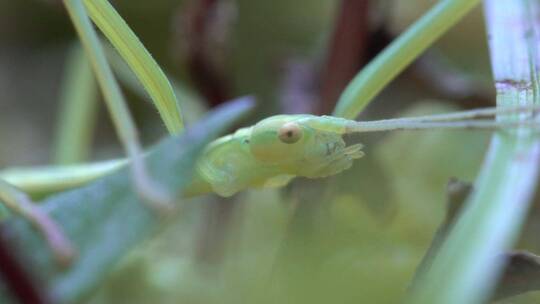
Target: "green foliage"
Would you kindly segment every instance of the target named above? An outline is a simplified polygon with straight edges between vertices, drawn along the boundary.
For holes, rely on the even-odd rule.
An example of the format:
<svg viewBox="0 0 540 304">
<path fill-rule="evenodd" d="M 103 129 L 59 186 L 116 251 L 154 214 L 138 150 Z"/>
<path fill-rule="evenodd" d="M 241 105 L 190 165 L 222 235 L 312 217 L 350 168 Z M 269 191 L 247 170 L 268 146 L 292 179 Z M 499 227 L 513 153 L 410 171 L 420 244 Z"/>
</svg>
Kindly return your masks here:
<svg viewBox="0 0 540 304">
<path fill-rule="evenodd" d="M 87 160 L 90 153 L 91 140 L 95 123 L 97 111 L 97 90 L 95 80 L 89 63 L 82 47 L 77 43 L 73 47 L 66 63 L 61 99 L 62 109 L 57 125 L 57 137 L 54 146 L 54 162 L 61 165 L 71 164 Z"/>
<path fill-rule="evenodd" d="M 358 116 L 367 105 L 381 90 L 438 38 L 443 34 L 478 4 L 480 0 L 443 0 L 438 3 L 395 40 L 360 72 L 355 77 L 343 92 L 334 111 L 334 115 L 352 119 Z"/>
<path fill-rule="evenodd" d="M 239 206 L 233 216 L 233 226 L 220 234 L 224 239 L 223 247 L 213 247 L 219 262 L 201 261 L 199 250 L 201 226 L 208 228 L 207 208 L 228 202 L 214 202 L 209 205 L 199 201 L 186 210 L 184 217 L 170 228 L 163 237 L 134 252 L 111 278 L 105 282 L 91 303 L 115 302 L 146 303 L 150 301 L 165 303 L 181 300 L 208 303 L 235 303 L 239 301 L 263 303 L 287 302 L 304 303 L 327 303 L 331 300 L 341 303 L 353 303 L 375 301 L 379 303 L 395 303 L 400 299 L 442 216 L 445 201 L 444 188 L 448 176 L 473 179 L 486 145 L 486 134 L 482 132 L 451 131 L 427 133 L 408 132 L 391 134 L 367 150 L 367 156 L 344 174 L 322 180 L 305 180 L 305 187 L 300 189 L 300 199 L 308 197 L 307 205 L 300 208 L 308 212 L 297 214 L 292 207 L 299 203 L 294 195 L 284 195 L 275 190 L 249 191 L 233 198 Z M 435 103 L 425 103 L 402 114 L 427 114 L 450 111 L 455 108 Z M 356 189 L 367 179 L 372 179 L 372 184 L 385 184 L 378 187 L 365 187 L 360 194 Z M 442 167 L 439 160 L 454 160 L 457 154 L 463 163 L 457 167 L 453 161 Z M 460 154 L 463 144 L 470 147 L 470 153 Z M 370 208 L 368 203 L 381 205 L 384 210 Z M 383 172 L 365 171 L 366 168 L 376 168 Z M 417 148 L 416 153 L 402 153 Z M 388 195 L 381 195 L 382 188 Z M 317 187 L 325 190 L 318 192 Z"/>
<path fill-rule="evenodd" d="M 524 221 L 537 181 L 539 157 L 537 153 L 539 142 L 537 137 L 532 136 L 531 130 L 497 132 L 493 138 L 485 161 L 476 184 L 476 190 L 468 200 L 467 205 L 457 221 L 454 229 L 441 249 L 418 292 L 410 299 L 414 303 L 481 303 L 487 299 L 501 273 L 503 265 L 498 260 L 499 255 L 513 246 Z M 486 1 L 486 12 L 488 32 L 491 36 L 490 45 L 492 64 L 497 92 L 497 102 L 499 106 L 522 105 L 538 103 L 537 89 L 539 85 L 537 70 L 538 50 L 536 46 L 538 25 L 533 18 L 540 8 L 527 1 L 502 3 L 498 1 Z M 519 119 L 518 116 L 505 119 Z M 515 24 L 511 29 L 507 24 Z"/>
<path fill-rule="evenodd" d="M 360 140 L 368 144 L 367 155 L 345 174 L 320 181 L 299 181 L 286 191 L 247 191 L 227 201 L 200 199 L 191 204 L 182 204 L 182 217 L 165 222 L 144 206 L 132 188 L 128 172 L 124 168 L 85 187 L 53 196 L 43 201 L 43 206 L 61 225 L 80 250 L 79 258 L 70 269 L 61 269 L 54 264 L 49 251 L 39 236 L 24 220 L 11 219 L 9 240 L 16 245 L 29 270 L 63 303 L 87 298 L 91 304 L 124 302 L 267 303 L 357 303 L 361 302 L 394 303 L 406 297 L 406 289 L 444 213 L 444 184 L 453 175 L 466 180 L 474 180 L 487 140 L 483 132 L 436 132 L 391 134 L 377 141 L 366 136 Z M 495 136 L 477 183 L 477 192 L 470 200 L 455 229 L 411 299 L 413 303 L 479 303 L 485 300 L 493 288 L 501 268 L 493 257 L 512 246 L 523 220 L 534 184 L 537 160 L 523 161 L 522 156 L 533 152 L 538 143 L 522 130 L 516 133 L 500 133 Z M 491 36 L 496 38 L 491 48 L 499 105 L 526 104 L 537 98 L 536 49 L 534 42 L 538 31 L 532 18 L 539 7 L 527 0 L 503 5 L 494 0 L 486 2 Z M 480 1 L 442 0 L 357 75 L 343 94 L 335 112 L 338 116 L 355 117 L 399 73 Z M 157 107 L 170 133 L 180 132 L 183 123 L 173 90 L 181 86 L 170 84 L 161 69 L 107 0 L 84 0 L 92 18 L 128 64 L 131 72 L 114 63 L 119 78 L 140 96 L 142 87 L 131 77 L 134 73 Z M 193 165 L 205 144 L 246 109 L 246 105 L 238 105 L 211 116 L 180 137 L 165 139 L 146 156 L 151 173 L 171 191 L 181 193 L 189 180 Z M 257 59 L 241 47 L 236 50 L 236 63 L 242 66 L 236 85 L 242 90 L 252 91 L 264 86 L 264 95 L 277 95 L 262 62 L 282 51 L 275 41 L 282 37 L 271 22 L 263 22 L 253 13 L 241 15 L 237 40 L 247 41 L 261 58 Z M 416 83 L 401 80 L 406 88 L 390 87 L 390 93 L 382 98 L 397 106 L 406 98 L 419 99 Z M 208 210 L 230 208 L 230 223 L 207 235 L 213 221 Z M 408 115 L 444 112 L 452 109 L 439 103 L 430 102 L 413 109 Z M 281 2 L 262 2 L 253 11 L 265 12 L 263 18 L 274 18 L 266 6 L 290 8 Z M 116 95 L 111 72 L 99 75 L 108 95 Z M 504 27 L 504 20 L 518 12 L 518 28 L 520 35 L 512 35 L 513 27 Z M 182 105 L 184 113 L 200 113 L 200 99 L 188 93 L 185 98 L 194 101 L 193 112 Z M 290 20 L 281 15 L 287 29 L 299 25 L 292 7 Z M 83 42 L 95 50 L 101 48 L 99 40 L 83 35 Z M 107 70 L 108 64 L 104 56 L 93 58 L 94 66 Z M 143 246 L 137 246 L 163 228 L 167 231 Z M 312 2 L 305 7 L 314 14 L 323 10 Z M 305 36 L 286 33 L 291 40 L 303 40 Z M 80 14 L 84 9 L 81 1 L 65 1 L 78 6 Z M 250 2 L 240 1 L 241 8 L 252 7 Z M 264 104 L 266 108 L 276 108 L 276 102 Z M 125 120 L 127 113 L 114 112 Z M 251 21 L 262 28 L 247 26 Z"/>
<path fill-rule="evenodd" d="M 170 134 L 177 134 L 181 132 L 183 128 L 183 121 L 179 105 L 172 87 L 164 73 L 160 67 L 146 49 L 109 2 L 108 0 L 83 0 L 92 19 L 108 38 L 131 68 L 151 97 L 163 120 Z"/>
<path fill-rule="evenodd" d="M 128 168 L 123 168 L 117 172 L 102 178 L 84 187 L 59 194 L 45 200 L 42 204 L 47 213 L 54 218 L 79 250 L 78 256 L 74 264 L 67 269 L 63 269 L 55 262 L 42 238 L 25 220 L 19 219 L 9 223 L 11 229 L 8 237 L 14 246 L 20 250 L 19 255 L 25 262 L 25 266 L 39 277 L 40 281 L 47 282 L 47 288 L 60 302 L 72 302 L 92 290 L 121 258 L 131 249 L 149 236 L 154 234 L 164 222 L 157 213 L 146 205 L 132 188 Z M 179 196 L 189 181 L 195 160 L 206 144 L 221 131 L 231 126 L 237 118 L 248 110 L 251 105 L 245 100 L 224 107 L 199 123 L 179 138 L 171 137 L 158 144 L 146 158 L 149 170 L 159 177 L 159 182 Z"/>
</svg>

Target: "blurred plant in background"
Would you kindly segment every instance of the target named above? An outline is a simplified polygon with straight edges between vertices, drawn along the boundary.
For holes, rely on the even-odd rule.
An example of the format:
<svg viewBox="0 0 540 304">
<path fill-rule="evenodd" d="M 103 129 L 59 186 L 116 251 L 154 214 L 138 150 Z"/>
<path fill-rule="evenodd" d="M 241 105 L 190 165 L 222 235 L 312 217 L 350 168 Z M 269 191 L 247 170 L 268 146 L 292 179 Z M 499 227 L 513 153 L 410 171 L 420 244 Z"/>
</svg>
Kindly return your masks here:
<svg viewBox="0 0 540 304">
<path fill-rule="evenodd" d="M 393 303 L 401 299 L 445 212 L 445 186 L 450 176 L 471 182 L 475 178 L 488 142 L 487 132 L 454 131 L 351 136 L 347 140 L 365 143 L 367 155 L 344 174 L 322 180 L 298 180 L 283 190 L 249 190 L 230 199 L 211 197 L 198 198 L 186 205 L 180 218 L 162 233 L 127 256 L 95 293 L 87 296 L 87 303 Z M 153 3 L 137 0 L 111 1 L 167 73 L 190 94 L 179 96 L 189 122 L 201 116 L 200 109 L 211 108 L 237 95 L 254 94 L 259 102 L 256 112 L 248 119 L 252 122 L 272 114 L 307 112 L 328 114 L 335 104 L 337 96 L 352 76 L 390 41 L 435 3 L 427 0 L 401 1 L 330 1 L 164 0 Z M 59 0 L 0 0 L 0 142 L 0 168 L 43 164 L 49 161 L 58 116 L 60 87 L 67 54 L 77 38 Z M 385 90 L 360 118 L 369 119 L 445 112 L 495 104 L 481 9 L 477 9 L 454 28 Z M 145 144 L 152 143 L 165 134 L 162 124 L 149 103 L 130 87 L 125 87 L 130 104 Z M 91 159 L 107 159 L 122 156 L 109 119 L 101 107 L 98 115 Z M 540 244 L 534 236 L 538 228 L 538 212 L 535 208 L 522 240 L 522 245 L 534 252 L 540 252 Z M 512 299 L 513 303 L 535 303 L 538 298 L 531 294 Z M 333 51 L 349 47 L 356 38 L 361 42 L 350 47 L 357 51 L 331 57 Z M 361 2 L 364 10 L 346 14 L 346 7 Z M 338 16 L 349 19 L 340 31 Z M 337 76 L 333 80 L 327 74 L 335 65 Z"/>
</svg>

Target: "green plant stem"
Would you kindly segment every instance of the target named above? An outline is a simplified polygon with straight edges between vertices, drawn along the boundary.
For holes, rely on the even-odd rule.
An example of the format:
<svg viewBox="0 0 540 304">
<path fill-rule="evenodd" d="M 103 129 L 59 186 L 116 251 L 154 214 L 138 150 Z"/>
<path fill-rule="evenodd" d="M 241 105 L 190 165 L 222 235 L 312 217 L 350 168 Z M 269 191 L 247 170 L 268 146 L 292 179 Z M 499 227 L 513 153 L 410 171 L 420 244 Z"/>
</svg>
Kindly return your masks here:
<svg viewBox="0 0 540 304">
<path fill-rule="evenodd" d="M 359 73 L 354 78 L 345 89 L 341 96 L 332 115 L 352 119 L 356 118 L 360 113 L 377 94 L 406 67 L 422 53 L 436 40 L 478 4 L 481 0 L 443 0 L 438 3 L 397 38 Z"/>
<path fill-rule="evenodd" d="M 58 121 L 55 143 L 53 147 L 54 163 L 61 165 L 71 164 L 86 161 L 89 155 L 97 109 L 97 90 L 94 77 L 89 63 L 83 50 L 79 43 L 72 47 L 67 60 L 62 84 L 61 99 L 61 110 Z"/>
<path fill-rule="evenodd" d="M 153 183 L 147 172 L 146 166 L 142 158 L 142 147 L 140 143 L 135 125 L 132 119 L 118 84 L 106 59 L 105 54 L 98 37 L 91 23 L 84 6 L 81 0 L 64 0 L 65 5 L 88 55 L 98 82 L 102 90 L 117 133 L 129 159 L 134 184 L 141 196 L 145 197 L 146 201 L 157 209 L 164 209 L 171 205 L 173 199 L 168 192 L 172 189 L 163 189 L 160 185 Z"/>
<path fill-rule="evenodd" d="M 135 125 L 132 120 L 124 98 L 117 82 L 106 59 L 104 52 L 97 35 L 92 25 L 81 0 L 64 0 L 65 5 L 89 58 L 108 107 L 117 131 L 124 147 L 126 147 L 128 154 L 136 154 L 140 147 Z"/>
<path fill-rule="evenodd" d="M 173 89 L 164 73 L 156 62 L 137 37 L 110 3 L 106 0 L 83 0 L 91 18 L 114 46 L 133 71 L 153 100 L 170 134 L 179 134 L 183 129 L 184 125 L 180 109 Z"/>
<path fill-rule="evenodd" d="M 483 303 L 487 300 L 501 273 L 503 265 L 498 259 L 499 255 L 513 246 L 524 221 L 537 183 L 540 158 L 540 141 L 534 131 L 523 128 L 515 131 L 498 132 L 494 135 L 485 161 L 475 186 L 475 190 L 467 202 L 462 213 L 418 289 L 410 299 L 410 303 Z M 490 43 L 491 60 L 497 93 L 498 106 L 508 106 L 538 104 L 538 78 L 537 71 L 539 54 L 536 45 L 539 38 L 540 28 L 536 18 L 540 12 L 540 6 L 535 2 L 486 0 L 485 7 Z M 513 120 L 526 118 L 526 114 L 503 118 Z"/>
</svg>

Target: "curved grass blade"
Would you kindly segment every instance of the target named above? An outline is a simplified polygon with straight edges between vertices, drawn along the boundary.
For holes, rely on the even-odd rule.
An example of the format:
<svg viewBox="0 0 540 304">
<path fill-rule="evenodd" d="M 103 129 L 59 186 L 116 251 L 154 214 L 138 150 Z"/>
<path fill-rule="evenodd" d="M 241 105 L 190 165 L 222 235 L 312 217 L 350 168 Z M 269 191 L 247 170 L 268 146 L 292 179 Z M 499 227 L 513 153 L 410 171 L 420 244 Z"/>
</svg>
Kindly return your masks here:
<svg viewBox="0 0 540 304">
<path fill-rule="evenodd" d="M 159 185 L 153 184 L 151 177 L 148 175 L 145 163 L 142 160 L 142 147 L 139 138 L 136 126 L 132 118 L 123 95 L 105 56 L 103 48 L 87 14 L 86 10 L 81 0 L 64 0 L 64 4 L 84 47 L 104 96 L 105 101 L 123 147 L 131 162 L 130 165 L 134 179 L 133 181 L 142 196 L 146 197 L 148 202 L 158 208 L 163 208 L 170 204 L 170 197 L 165 191 L 159 188 Z"/>
<path fill-rule="evenodd" d="M 498 258 L 500 254 L 512 248 L 523 224 L 537 184 L 540 159 L 540 142 L 536 132 L 523 128 L 515 131 L 498 132 L 494 135 L 483 167 L 475 185 L 475 190 L 467 202 L 448 238 L 433 261 L 433 265 L 425 274 L 419 287 L 410 299 L 410 303 L 484 303 L 492 292 L 504 266 Z M 538 47 L 540 39 L 540 23 L 536 17 L 540 12 L 540 6 L 537 2 L 485 0 L 485 9 L 490 41 L 490 51 L 499 107 L 538 104 L 538 70 L 540 54 Z M 510 120 L 526 119 L 527 113 L 504 118 Z"/>
<path fill-rule="evenodd" d="M 72 303 L 78 301 L 95 288 L 111 270 L 115 264 L 135 246 L 154 234 L 159 228 L 168 223 L 145 204 L 133 188 L 128 168 L 124 167 L 115 173 L 105 176 L 86 186 L 75 190 L 61 193 L 42 202 L 43 209 L 60 225 L 79 251 L 78 257 L 70 269 L 63 269 L 58 266 L 43 240 L 25 219 L 14 219 L 7 223 L 10 231 L 4 236 L 14 248 L 23 264 L 41 282 L 59 303 Z M 159 177 L 158 182 L 166 186 L 168 190 L 180 196 L 183 190 L 189 183 L 195 161 L 206 144 L 225 129 L 230 127 L 242 115 L 254 105 L 249 98 L 245 99 L 220 108 L 178 137 L 166 138 L 157 145 L 144 157 L 152 174 Z"/>
<path fill-rule="evenodd" d="M 481 0 L 443 0 L 438 3 L 396 39 L 361 71 L 354 78 L 344 90 L 332 115 L 352 119 L 356 118 L 372 99 L 392 80 L 406 67 L 432 44 L 436 40 L 478 4 Z"/>
<path fill-rule="evenodd" d="M 152 99 L 170 134 L 178 134 L 183 130 L 184 125 L 179 105 L 172 87 L 164 73 L 156 62 L 137 37 L 113 7 L 107 0 L 83 0 L 84 3 L 92 20 L 100 29 L 114 46 L 121 56 L 128 64 L 149 94 Z"/>
</svg>

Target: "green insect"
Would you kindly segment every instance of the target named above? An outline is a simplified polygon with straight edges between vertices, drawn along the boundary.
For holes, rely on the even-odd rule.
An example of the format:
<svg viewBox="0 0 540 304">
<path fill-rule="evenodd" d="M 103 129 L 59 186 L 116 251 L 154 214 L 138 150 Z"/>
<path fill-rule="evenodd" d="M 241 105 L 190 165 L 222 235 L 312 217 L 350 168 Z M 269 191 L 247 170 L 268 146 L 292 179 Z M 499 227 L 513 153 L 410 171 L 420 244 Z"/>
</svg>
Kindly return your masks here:
<svg viewBox="0 0 540 304">
<path fill-rule="evenodd" d="M 340 134 L 331 131 L 318 128 L 317 124 L 326 119 L 310 115 L 278 115 L 263 120 L 252 127 L 240 129 L 233 134 L 220 138 L 209 145 L 197 165 L 197 173 L 192 184 L 188 189 L 186 195 L 191 196 L 210 192 L 214 192 L 222 196 L 228 196 L 250 187 L 277 187 L 285 185 L 296 176 L 302 176 L 310 178 L 324 177 L 338 173 L 350 167 L 354 159 L 360 158 L 363 154 L 361 151 L 362 145 L 358 144 L 347 147 Z"/>
<path fill-rule="evenodd" d="M 490 108 L 421 117 L 392 119 L 361 122 L 330 116 L 298 115 L 277 115 L 263 120 L 251 127 L 240 129 L 233 134 L 225 136 L 213 142 L 208 146 L 197 164 L 197 172 L 185 195 L 191 196 L 214 192 L 222 196 L 229 196 L 248 188 L 275 187 L 284 186 L 295 177 L 319 178 L 334 175 L 350 168 L 354 160 L 363 157 L 362 144 L 347 145 L 341 136 L 349 133 L 423 129 L 475 128 L 488 129 L 538 124 L 532 121 L 518 123 L 498 122 L 491 120 L 474 120 L 474 118 L 499 114 L 529 111 L 538 111 L 539 107 L 519 107 L 500 110 Z"/>
<path fill-rule="evenodd" d="M 515 122 L 484 120 L 475 120 L 475 118 L 506 114 L 531 115 L 539 111 L 539 107 L 530 106 L 504 109 L 491 108 L 431 116 L 362 122 L 327 116 L 301 115 L 280 115 L 267 118 L 254 125 L 218 139 L 207 146 L 196 165 L 196 171 L 191 183 L 183 195 L 187 197 L 210 193 L 228 196 L 249 188 L 284 186 L 295 177 L 318 178 L 334 175 L 351 167 L 354 160 L 363 156 L 362 144 L 347 145 L 343 139 L 345 134 L 366 132 L 421 129 L 474 128 L 503 129 L 507 127 L 529 126 L 538 127 L 538 122 L 532 119 Z M 113 118 L 117 131 L 130 162 L 135 187 L 142 198 L 157 210 L 166 210 L 173 202 L 173 195 L 160 187 L 147 172 L 142 156 L 142 150 L 133 121 L 88 15 L 117 49 L 137 76 L 159 109 L 170 132 L 175 135 L 183 129 L 183 122 L 174 93 L 163 72 L 107 0 L 63 0 L 64 4 L 77 30 Z M 60 261 L 65 263 L 73 258 L 76 251 L 57 225 L 20 190 L 31 192 L 36 189 L 59 190 L 83 184 L 127 164 L 125 160 L 104 163 L 8 171 L 0 172 L 0 199 L 12 210 L 30 220 L 43 235 Z"/>
<path fill-rule="evenodd" d="M 537 105 L 502 109 L 489 108 L 427 116 L 360 122 L 332 116 L 298 115 L 278 115 L 267 118 L 250 127 L 238 129 L 235 133 L 219 138 L 208 145 L 197 162 L 194 176 L 183 196 L 188 197 L 212 193 L 222 196 L 230 196 L 240 191 L 250 188 L 275 187 L 284 186 L 295 177 L 320 178 L 337 174 L 351 167 L 354 160 L 363 156 L 362 144 L 346 145 L 342 135 L 353 133 L 389 131 L 395 130 L 452 129 L 474 128 L 479 129 L 501 129 L 525 126 L 536 128 L 540 126 L 538 122 L 532 119 L 519 121 L 496 121 L 488 119 L 474 119 L 480 117 L 520 113 L 534 116 L 540 109 Z M 31 193 L 37 189 L 51 189 L 60 190 L 78 186 L 126 165 L 125 159 L 100 163 L 55 167 L 33 168 L 0 172 L 0 198 L 11 208 L 32 221 L 47 239 L 61 261 L 73 256 L 73 250 L 57 226 L 36 208 L 22 192 L 12 186 Z"/>
<path fill-rule="evenodd" d="M 306 114 L 294 115 L 277 115 L 264 119 L 252 126 L 240 129 L 232 134 L 216 139 L 207 146 L 196 164 L 196 171 L 191 182 L 184 194 L 185 197 L 214 193 L 221 196 L 229 196 L 246 189 L 284 186 L 295 177 L 320 178 L 337 174 L 351 167 L 354 160 L 363 157 L 362 144 L 358 143 L 348 146 L 343 139 L 345 134 L 402 130 L 467 129 L 489 129 L 493 130 L 526 126 L 537 128 L 539 124 L 535 120 L 513 121 L 497 121 L 490 119 L 476 119 L 496 115 L 523 114 L 534 115 L 540 110 L 540 106 L 522 106 L 502 109 L 488 108 L 426 116 L 367 121 L 357 121 L 331 116 L 318 116 Z M 16 169 L 0 171 L 1 178 L 29 193 L 51 190 L 58 191 L 82 185 L 126 165 L 126 160 L 113 160 L 104 162 L 89 164 Z"/>
</svg>

